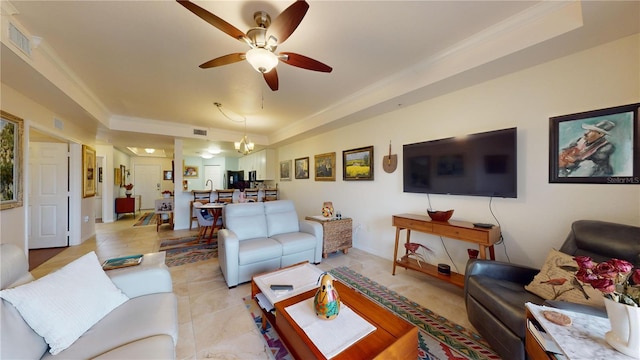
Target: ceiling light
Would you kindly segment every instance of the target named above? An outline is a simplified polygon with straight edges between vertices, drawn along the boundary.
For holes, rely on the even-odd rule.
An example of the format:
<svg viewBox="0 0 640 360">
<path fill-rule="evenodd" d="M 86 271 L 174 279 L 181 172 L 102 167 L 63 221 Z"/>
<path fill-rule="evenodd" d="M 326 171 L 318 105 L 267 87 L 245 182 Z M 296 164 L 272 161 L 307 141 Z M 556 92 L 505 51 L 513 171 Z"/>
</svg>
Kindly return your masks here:
<svg viewBox="0 0 640 360">
<path fill-rule="evenodd" d="M 207 152 L 203 152 L 201 155 L 202 158 L 205 159 L 210 159 L 214 156 L 211 153 Z"/>
<path fill-rule="evenodd" d="M 151 148 L 145 148 L 145 152 L 148 154 L 153 154 L 155 151 L 155 149 Z"/>
<path fill-rule="evenodd" d="M 211 154 L 216 155 L 221 153 L 221 149 L 217 148 L 209 148 L 207 151 Z"/>
<path fill-rule="evenodd" d="M 250 153 L 254 150 L 254 143 L 249 140 L 246 134 L 246 119 L 245 117 L 244 126 L 245 126 L 243 138 L 238 142 L 234 142 L 234 146 L 236 150 L 240 153 L 244 155 L 248 155 Z"/>
<path fill-rule="evenodd" d="M 236 150 L 240 153 L 244 155 L 248 155 L 250 153 L 254 150 L 254 143 L 249 140 L 246 134 L 245 134 L 242 139 L 238 142 L 234 142 L 234 146 Z"/>
<path fill-rule="evenodd" d="M 278 63 L 278 58 L 274 53 L 263 48 L 253 48 L 246 52 L 246 59 L 252 66 L 256 71 L 263 73 L 267 73 L 273 69 Z"/>
<path fill-rule="evenodd" d="M 240 153 L 244 155 L 248 155 L 250 153 L 254 150 L 254 143 L 249 140 L 246 133 L 246 118 L 242 116 L 244 123 L 244 134 L 243 138 L 239 141 L 234 143 L 234 148 Z M 214 101 L 214 104 L 223 115 L 232 121 L 236 121 L 227 115 L 222 109 L 222 104 Z"/>
</svg>

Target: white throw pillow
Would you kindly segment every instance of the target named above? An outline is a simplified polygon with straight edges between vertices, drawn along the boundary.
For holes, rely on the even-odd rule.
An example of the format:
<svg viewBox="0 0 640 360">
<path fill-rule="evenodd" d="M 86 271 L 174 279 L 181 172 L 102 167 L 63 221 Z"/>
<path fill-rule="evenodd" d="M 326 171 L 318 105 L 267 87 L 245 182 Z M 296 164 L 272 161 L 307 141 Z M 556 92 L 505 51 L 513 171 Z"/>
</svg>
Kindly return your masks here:
<svg viewBox="0 0 640 360">
<path fill-rule="evenodd" d="M 23 318 L 50 346 L 50 353 L 54 355 L 67 348 L 96 323 L 110 312 L 129 299 L 113 283 L 102 269 L 95 252 L 91 252 L 78 259 L 59 270 L 33 282 L 10 289 L 0 290 L 0 296 L 17 308 Z"/>
</svg>

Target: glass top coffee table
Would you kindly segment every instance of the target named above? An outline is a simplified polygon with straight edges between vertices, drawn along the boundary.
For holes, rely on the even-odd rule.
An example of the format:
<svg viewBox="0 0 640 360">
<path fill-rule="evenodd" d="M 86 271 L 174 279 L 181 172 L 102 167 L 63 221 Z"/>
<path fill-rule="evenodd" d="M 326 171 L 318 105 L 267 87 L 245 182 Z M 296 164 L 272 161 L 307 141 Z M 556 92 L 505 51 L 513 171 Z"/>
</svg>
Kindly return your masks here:
<svg viewBox="0 0 640 360">
<path fill-rule="evenodd" d="M 416 327 L 383 308 L 368 298 L 340 282 L 335 280 L 334 285 L 340 296 L 341 302 L 377 329 L 336 355 L 331 359 L 417 359 L 418 343 L 418 331 Z M 271 312 L 263 309 L 264 318 L 268 318 L 291 353 L 297 359 L 326 359 L 322 353 L 301 327 L 295 322 L 287 309 L 290 306 L 314 297 L 317 287 L 317 278 L 311 279 L 313 273 L 310 267 L 317 269 L 319 274 L 323 271 L 307 262 L 279 270 L 279 276 L 273 276 L 273 272 L 254 277 L 251 283 L 253 298 L 264 289 L 267 294 L 271 284 L 269 279 L 282 280 L 284 275 L 304 284 L 313 283 L 314 287 L 307 290 L 301 286 L 296 289 L 295 285 L 290 297 L 285 295 L 275 300 L 273 304 L 275 308 L 275 315 Z M 325 321 L 330 325 L 332 320 L 318 320 Z M 307 279 L 302 277 L 297 274 L 305 275 Z M 341 332 L 338 327 L 335 332 Z"/>
</svg>

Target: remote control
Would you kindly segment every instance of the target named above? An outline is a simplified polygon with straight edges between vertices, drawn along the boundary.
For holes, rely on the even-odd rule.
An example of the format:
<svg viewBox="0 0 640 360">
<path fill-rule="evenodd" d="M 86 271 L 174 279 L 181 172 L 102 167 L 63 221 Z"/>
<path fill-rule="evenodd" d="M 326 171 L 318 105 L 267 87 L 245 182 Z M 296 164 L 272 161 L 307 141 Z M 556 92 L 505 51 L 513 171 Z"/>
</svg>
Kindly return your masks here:
<svg viewBox="0 0 640 360">
<path fill-rule="evenodd" d="M 473 224 L 475 227 L 484 228 L 489 228 L 489 229 L 493 227 L 494 226 L 493 224 L 485 223 L 475 223 Z"/>
<path fill-rule="evenodd" d="M 277 291 L 286 290 L 293 290 L 293 285 L 283 285 L 274 284 L 270 285 L 271 290 Z"/>
</svg>

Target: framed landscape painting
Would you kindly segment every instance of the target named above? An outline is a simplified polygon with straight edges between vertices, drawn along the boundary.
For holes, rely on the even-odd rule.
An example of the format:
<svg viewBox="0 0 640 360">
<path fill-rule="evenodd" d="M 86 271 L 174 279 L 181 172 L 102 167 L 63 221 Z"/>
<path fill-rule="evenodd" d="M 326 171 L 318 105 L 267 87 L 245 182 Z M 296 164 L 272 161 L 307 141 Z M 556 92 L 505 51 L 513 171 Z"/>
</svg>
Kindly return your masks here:
<svg viewBox="0 0 640 360">
<path fill-rule="evenodd" d="M 91 197 L 95 196 L 96 190 L 96 169 L 95 171 L 96 163 L 96 154 L 95 150 L 91 147 L 86 145 L 82 145 L 83 176 L 83 198 Z"/>
<path fill-rule="evenodd" d="M 314 159 L 315 179 L 317 181 L 335 181 L 335 174 L 336 152 L 327 153 L 315 155 Z"/>
<path fill-rule="evenodd" d="M 347 181 L 354 180 L 374 180 L 373 155 L 373 146 L 365 147 L 343 151 L 343 180 Z"/>
<path fill-rule="evenodd" d="M 638 132 L 639 124 L 638 114 L 640 103 L 627 105 L 555 117 L 550 118 L 549 183 L 585 183 L 608 184 L 640 184 L 640 140 Z"/>
<path fill-rule="evenodd" d="M 22 153 L 23 135 L 23 119 L 22 119 L 4 111 L 0 111 L 0 198 L 1 210 L 21 207 L 23 204 L 23 191 L 22 187 L 23 177 L 22 161 L 23 157 Z"/>
<path fill-rule="evenodd" d="M 309 179 L 309 157 L 305 157 L 303 158 L 299 158 L 295 159 L 295 165 L 294 163 L 295 171 L 295 179 Z"/>
</svg>

